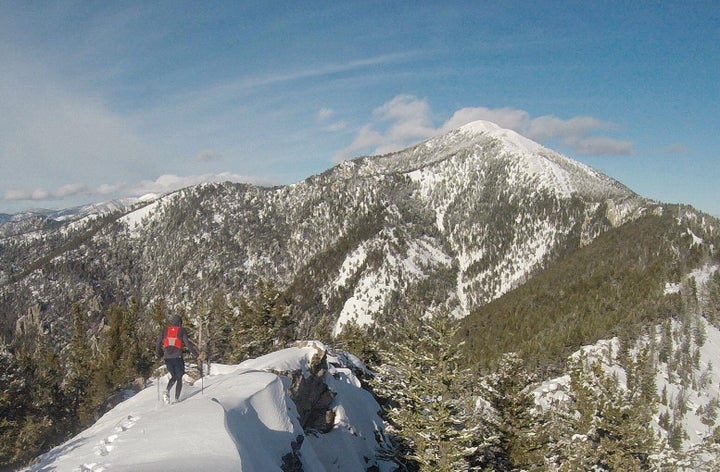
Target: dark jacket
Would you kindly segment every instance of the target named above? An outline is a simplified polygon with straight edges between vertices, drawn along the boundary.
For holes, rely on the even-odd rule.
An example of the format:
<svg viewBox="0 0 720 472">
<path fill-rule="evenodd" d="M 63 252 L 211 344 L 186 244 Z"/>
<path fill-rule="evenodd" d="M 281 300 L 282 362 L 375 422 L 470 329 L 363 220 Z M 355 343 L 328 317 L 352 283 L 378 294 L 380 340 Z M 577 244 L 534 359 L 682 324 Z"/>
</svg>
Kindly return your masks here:
<svg viewBox="0 0 720 472">
<path fill-rule="evenodd" d="M 166 335 L 168 327 L 164 327 L 157 338 L 156 347 L 156 352 L 159 357 L 163 357 L 163 359 L 178 358 L 182 357 L 182 349 L 174 346 L 163 347 L 163 341 Z M 182 342 L 182 347 L 187 349 L 192 353 L 194 357 L 198 357 L 198 348 L 189 340 L 186 329 L 181 326 L 181 321 L 179 316 L 173 316 L 170 320 L 170 324 L 167 326 L 180 326 L 178 333 L 178 337 Z"/>
</svg>

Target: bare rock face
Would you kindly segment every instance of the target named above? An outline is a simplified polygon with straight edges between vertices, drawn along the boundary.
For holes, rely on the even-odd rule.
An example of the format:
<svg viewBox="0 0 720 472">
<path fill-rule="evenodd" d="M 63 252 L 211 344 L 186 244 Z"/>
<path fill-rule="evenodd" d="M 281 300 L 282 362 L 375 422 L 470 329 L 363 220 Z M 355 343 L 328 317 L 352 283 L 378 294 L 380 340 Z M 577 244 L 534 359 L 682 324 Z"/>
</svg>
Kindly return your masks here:
<svg viewBox="0 0 720 472">
<path fill-rule="evenodd" d="M 314 356 L 311 363 L 308 367 L 308 373 L 304 375 L 302 371 L 296 371 L 289 374 L 292 384 L 289 390 L 291 398 L 295 404 L 299 414 L 299 421 L 305 431 L 310 432 L 326 433 L 333 429 L 335 414 L 330 406 L 336 393 L 329 389 L 324 380 L 327 362 L 327 354 L 323 351 L 321 356 Z"/>
</svg>

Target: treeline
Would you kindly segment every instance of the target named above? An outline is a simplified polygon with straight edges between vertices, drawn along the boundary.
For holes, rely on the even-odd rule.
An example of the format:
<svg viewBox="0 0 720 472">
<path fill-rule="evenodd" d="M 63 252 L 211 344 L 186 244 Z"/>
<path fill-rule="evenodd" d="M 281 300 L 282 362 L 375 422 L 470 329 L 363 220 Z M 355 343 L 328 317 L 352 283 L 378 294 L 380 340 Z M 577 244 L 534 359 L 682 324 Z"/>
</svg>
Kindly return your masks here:
<svg viewBox="0 0 720 472">
<path fill-rule="evenodd" d="M 22 465 L 89 426 L 105 411 L 121 400 L 127 388 L 143 388 L 145 382 L 163 362 L 155 356 L 155 343 L 170 314 L 177 313 L 181 315 L 193 341 L 197 342 L 213 362 L 234 363 L 279 349 L 295 338 L 290 317 L 290 303 L 272 282 L 259 282 L 252 296 L 229 300 L 221 293 L 189 310 L 168 308 L 162 299 L 143 307 L 133 299 L 125 306 L 110 306 L 99 314 L 88 310 L 79 303 L 74 306 L 71 327 L 65 332 L 47 333 L 40 325 L 0 347 L 0 469 Z"/>
</svg>

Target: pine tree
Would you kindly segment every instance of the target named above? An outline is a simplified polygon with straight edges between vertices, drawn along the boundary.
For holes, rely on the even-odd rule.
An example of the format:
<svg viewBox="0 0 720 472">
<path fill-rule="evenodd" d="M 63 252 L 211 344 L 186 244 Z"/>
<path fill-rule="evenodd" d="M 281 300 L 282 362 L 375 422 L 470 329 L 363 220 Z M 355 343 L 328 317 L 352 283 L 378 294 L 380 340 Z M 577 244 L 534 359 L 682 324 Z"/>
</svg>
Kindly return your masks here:
<svg viewBox="0 0 720 472">
<path fill-rule="evenodd" d="M 372 384 L 381 398 L 391 399 L 386 405 L 385 412 L 395 435 L 395 443 L 400 446 L 398 461 L 410 468 L 417 468 L 422 471 L 444 471 L 467 470 L 470 460 L 477 451 L 476 423 L 471 394 L 463 389 L 468 372 L 460 368 L 460 357 L 453 341 L 457 326 L 447 314 L 438 314 L 428 318 L 412 320 L 412 326 L 405 325 L 405 332 L 381 354 L 386 362 L 378 368 L 378 376 Z"/>
<path fill-rule="evenodd" d="M 293 339 L 290 303 L 276 287 L 272 282 L 259 281 L 256 290 L 256 295 L 251 299 L 241 298 L 238 304 L 239 313 L 233 331 L 231 359 L 235 361 L 247 358 L 254 358 L 268 353 L 283 347 Z"/>
<path fill-rule="evenodd" d="M 67 402 L 61 386 L 65 371 L 61 364 L 61 361 L 52 344 L 45 337 L 40 337 L 35 340 L 35 346 L 33 350 L 25 348 L 16 353 L 21 370 L 25 373 L 28 387 L 28 408 L 22 418 L 17 424 L 18 431 L 14 448 L 15 453 L 11 459 L 10 463 L 22 463 L 38 455 L 43 451 L 65 439 L 72 424 L 70 420 L 71 413 L 67 407 Z"/>
<path fill-rule="evenodd" d="M 26 379 L 28 375 L 21 365 L 16 357 L 6 345 L 0 343 L 0 438 L 0 467 L 11 465 L 16 454 L 16 445 L 19 439 L 20 427 L 23 423 L 30 407 L 30 389 Z"/>
<path fill-rule="evenodd" d="M 84 425 L 92 416 L 92 403 L 91 399 L 93 395 L 89 395 L 92 385 L 92 372 L 94 368 L 89 347 L 87 341 L 87 319 L 79 304 L 75 304 L 73 308 L 73 319 L 72 336 L 69 346 L 69 352 L 67 364 L 67 374 L 64 384 L 64 389 L 68 398 L 70 408 L 76 416 L 76 425 Z"/>
<path fill-rule="evenodd" d="M 205 352 L 208 360 L 212 359 L 213 361 L 231 363 L 232 349 L 233 326 L 235 322 L 235 316 L 226 300 L 226 295 L 218 290 L 211 298 L 209 302 L 203 303 L 196 309 L 198 316 L 199 330 L 202 335 L 202 339 L 198 338 L 198 348 Z"/>
<path fill-rule="evenodd" d="M 649 403 L 642 393 L 642 382 L 627 387 L 619 382 L 617 377 L 606 373 L 598 361 L 588 361 L 581 357 L 571 367 L 571 393 L 578 416 L 572 429 L 579 434 L 565 440 L 566 470 L 589 470 L 595 468 L 603 470 L 648 470 L 650 457 L 660 449 L 653 430 L 649 425 L 654 407 L 653 402 Z"/>
<path fill-rule="evenodd" d="M 497 447 L 493 448 L 490 461 L 485 466 L 491 465 L 494 469 L 530 469 L 543 463 L 542 445 L 545 431 L 536 425 L 542 419 L 534 414 L 534 398 L 529 388 L 533 378 L 525 368 L 523 360 L 515 353 L 507 353 L 502 358 L 494 372 L 482 378 L 480 393 L 481 397 L 490 402 L 494 414 L 490 419 L 494 424 L 493 432 L 497 437 Z"/>
<path fill-rule="evenodd" d="M 138 313 L 136 308 L 127 309 L 117 306 L 111 306 L 107 312 L 108 325 L 102 334 L 100 341 L 100 350 L 96 373 L 96 381 L 100 398 L 95 399 L 100 403 L 106 394 L 126 385 L 138 376 L 148 373 L 154 349 L 154 341 L 145 340 L 141 339 L 138 330 Z"/>
<path fill-rule="evenodd" d="M 339 334 L 334 338 L 333 343 L 336 348 L 349 352 L 357 356 L 369 365 L 378 365 L 380 362 L 380 348 L 375 336 L 371 336 L 369 327 L 361 327 L 354 320 L 345 324 Z"/>
</svg>

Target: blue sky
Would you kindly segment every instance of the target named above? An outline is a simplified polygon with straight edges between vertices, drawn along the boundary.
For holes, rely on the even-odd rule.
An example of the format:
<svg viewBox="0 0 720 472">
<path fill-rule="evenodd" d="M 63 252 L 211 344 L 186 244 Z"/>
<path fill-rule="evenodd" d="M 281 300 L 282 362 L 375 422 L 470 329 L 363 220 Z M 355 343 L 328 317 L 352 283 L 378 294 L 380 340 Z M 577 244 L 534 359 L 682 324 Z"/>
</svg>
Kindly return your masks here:
<svg viewBox="0 0 720 472">
<path fill-rule="evenodd" d="M 267 1 L 204 2 L 0 1 L 0 213 L 32 208 L 62 208 L 89 202 L 170 190 L 208 180 L 245 181 L 263 185 L 292 183 L 321 172 L 347 158 L 395 150 L 476 119 L 488 119 L 605 172 L 642 195 L 665 202 L 686 203 L 720 216 L 720 1 L 680 1 Z"/>
</svg>

